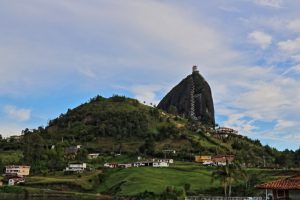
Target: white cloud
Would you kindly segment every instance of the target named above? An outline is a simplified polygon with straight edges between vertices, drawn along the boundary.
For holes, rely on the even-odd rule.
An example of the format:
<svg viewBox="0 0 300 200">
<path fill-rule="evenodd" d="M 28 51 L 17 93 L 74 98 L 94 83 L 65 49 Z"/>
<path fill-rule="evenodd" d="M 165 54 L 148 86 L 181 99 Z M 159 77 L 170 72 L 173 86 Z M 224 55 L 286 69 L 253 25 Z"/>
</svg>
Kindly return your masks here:
<svg viewBox="0 0 300 200">
<path fill-rule="evenodd" d="M 79 67 L 78 70 L 79 73 L 89 78 L 94 78 L 96 77 L 96 73 L 93 71 L 91 67 L 83 66 L 85 67 Z"/>
<path fill-rule="evenodd" d="M 297 38 L 293 40 L 289 40 L 278 42 L 278 46 L 280 49 L 289 53 L 296 53 L 300 52 L 300 37 Z"/>
<path fill-rule="evenodd" d="M 242 118 L 247 117 L 242 113 L 232 113 L 235 111 L 229 111 L 227 114 L 228 119 L 223 123 L 224 126 L 233 128 L 234 129 L 238 131 L 239 131 L 240 134 L 245 135 L 253 135 L 253 132 L 259 128 L 255 126 L 252 124 L 256 121 L 252 120 L 246 120 Z"/>
<path fill-rule="evenodd" d="M 288 128 L 294 127 L 298 124 L 296 122 L 292 121 L 285 120 L 279 119 L 279 121 L 278 119 L 274 129 L 276 131 L 282 131 Z"/>
<path fill-rule="evenodd" d="M 271 45 L 272 41 L 272 36 L 261 31 L 255 31 L 251 32 L 248 36 L 248 38 L 254 43 L 260 46 L 260 48 L 265 49 Z"/>
<path fill-rule="evenodd" d="M 295 65 L 297 66 L 292 67 L 292 70 L 297 73 L 300 73 L 300 65 Z"/>
<path fill-rule="evenodd" d="M 289 22 L 288 21 L 287 28 L 289 29 L 296 32 L 300 32 L 300 19 L 295 19 L 297 20 L 293 20 Z"/>
<path fill-rule="evenodd" d="M 18 108 L 16 106 L 10 105 L 6 105 L 8 106 L 4 106 L 4 111 L 8 116 L 9 117 L 14 120 L 19 121 L 26 121 L 30 119 L 31 115 L 31 111 L 30 109 Z"/>
<path fill-rule="evenodd" d="M 23 6 L 14 6 L 10 4 L 6 7 L 20 23 L 29 24 L 40 28 L 34 31 L 27 29 L 11 35 L 0 35 L 0 42 L 8 45 L 0 48 L 0 52 L 3 57 L 0 62 L 0 66 L 7 66 L 0 70 L 4 78 L 0 80 L 0 94 L 15 93 L 23 93 L 27 90 L 47 90 L 47 87 L 53 88 L 67 81 L 78 84 L 71 75 L 77 72 L 89 78 L 104 74 L 112 80 L 116 78 L 111 71 L 130 71 L 135 70 L 139 72 L 146 70 L 150 70 L 162 73 L 168 72 L 176 76 L 185 72 L 194 63 L 212 67 L 222 65 L 240 57 L 238 51 L 233 51 L 227 43 L 224 35 L 207 23 L 205 19 L 193 19 L 193 16 L 177 5 L 162 1 L 132 1 L 126 0 L 117 2 L 107 1 L 95 1 L 88 3 L 81 1 L 61 1 L 56 0 L 42 3 L 34 1 L 19 4 Z M 137 82 L 144 82 L 143 77 L 132 77 L 130 73 L 125 76 L 119 76 L 118 79 L 133 79 Z M 56 25 L 63 25 L 63 32 Z M 33 39 L 36 35 L 40 40 Z M 100 78 L 99 83 L 104 80 Z M 169 71 L 170 67 L 174 70 Z"/>
<path fill-rule="evenodd" d="M 297 62 L 300 62 L 300 54 L 296 55 L 291 56 L 292 59 Z"/>
<path fill-rule="evenodd" d="M 262 6 L 266 6 L 275 8 L 279 8 L 283 6 L 282 5 L 283 1 L 281 0 L 255 0 L 255 3 Z"/>
<path fill-rule="evenodd" d="M 8 137 L 14 135 L 20 135 L 22 131 L 23 129 L 24 131 L 24 127 L 23 126 L 16 123 L 12 123 L 4 122 L 6 123 L 1 122 L 0 125 L 1 129 L 0 127 L 0 134 L 4 137 Z"/>
<path fill-rule="evenodd" d="M 270 84 L 261 82 L 255 86 L 254 86 L 252 90 L 243 94 L 239 97 L 237 101 L 237 105 L 239 105 L 242 107 L 246 107 L 250 109 L 255 109 L 255 111 L 261 110 L 260 114 L 261 112 L 262 114 L 264 109 L 269 111 L 275 108 L 278 108 L 285 105 L 289 104 L 290 102 L 284 94 L 283 96 L 283 92 L 280 87 Z"/>
<path fill-rule="evenodd" d="M 157 92 L 162 90 L 163 89 L 161 86 L 155 85 L 139 85 L 131 88 L 132 93 L 134 94 L 134 98 L 138 99 L 139 101 L 143 102 L 145 101 L 148 105 L 151 103 L 157 105 L 159 102 L 156 95 Z"/>
<path fill-rule="evenodd" d="M 242 11 L 240 10 L 236 7 L 230 6 L 222 6 L 218 8 L 226 12 L 239 13 Z"/>
<path fill-rule="evenodd" d="M 290 134 L 283 137 L 288 141 L 291 141 L 300 142 L 300 134 Z"/>
</svg>

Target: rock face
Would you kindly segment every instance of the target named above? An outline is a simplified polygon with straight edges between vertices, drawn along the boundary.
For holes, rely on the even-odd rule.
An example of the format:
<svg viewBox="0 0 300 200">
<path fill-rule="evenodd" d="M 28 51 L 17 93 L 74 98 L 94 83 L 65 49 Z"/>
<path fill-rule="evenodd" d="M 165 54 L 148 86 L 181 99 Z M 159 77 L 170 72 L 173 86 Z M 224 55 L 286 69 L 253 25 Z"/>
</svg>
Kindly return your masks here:
<svg viewBox="0 0 300 200">
<path fill-rule="evenodd" d="M 208 125 L 213 126 L 215 125 L 213 100 L 211 90 L 209 85 L 206 81 L 200 74 L 196 66 L 193 66 L 193 73 L 185 78 L 168 93 L 160 102 L 157 107 L 164 110 L 168 112 L 175 110 L 179 115 L 183 115 L 189 117 L 202 123 Z"/>
</svg>

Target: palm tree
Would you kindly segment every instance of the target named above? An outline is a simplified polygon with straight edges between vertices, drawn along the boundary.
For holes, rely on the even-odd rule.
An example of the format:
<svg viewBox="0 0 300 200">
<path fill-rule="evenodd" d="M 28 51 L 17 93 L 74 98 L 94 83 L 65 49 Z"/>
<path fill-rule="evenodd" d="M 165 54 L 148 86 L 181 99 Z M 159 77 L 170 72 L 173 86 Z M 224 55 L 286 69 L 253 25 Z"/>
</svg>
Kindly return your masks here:
<svg viewBox="0 0 300 200">
<path fill-rule="evenodd" d="M 217 170 L 212 173 L 212 182 L 216 181 L 214 180 L 219 180 L 221 183 L 224 189 L 224 194 L 226 198 L 227 196 L 228 181 L 226 166 L 221 166 L 223 167 L 219 167 L 218 170 Z"/>
<path fill-rule="evenodd" d="M 219 179 L 224 189 L 224 193 L 225 197 L 230 197 L 232 192 L 232 184 L 239 179 L 244 177 L 245 173 L 241 168 L 239 164 L 235 163 L 230 163 L 232 164 L 226 163 L 226 165 L 218 167 L 217 170 L 212 173 L 212 182 Z"/>
</svg>

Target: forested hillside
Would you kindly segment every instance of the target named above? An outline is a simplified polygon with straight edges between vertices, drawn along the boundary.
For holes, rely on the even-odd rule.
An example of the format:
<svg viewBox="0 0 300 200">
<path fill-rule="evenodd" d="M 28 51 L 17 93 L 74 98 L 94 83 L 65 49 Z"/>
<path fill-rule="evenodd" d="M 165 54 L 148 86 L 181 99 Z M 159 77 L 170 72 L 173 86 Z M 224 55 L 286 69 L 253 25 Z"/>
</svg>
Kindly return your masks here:
<svg viewBox="0 0 300 200">
<path fill-rule="evenodd" d="M 120 153 L 135 156 L 140 155 L 161 157 L 165 156 L 163 150 L 175 150 L 175 152 L 167 156 L 180 160 L 193 161 L 195 155 L 204 155 L 231 154 L 236 156 L 236 160 L 249 167 L 263 166 L 268 167 L 291 167 L 299 165 L 299 150 L 295 152 L 289 151 L 280 152 L 275 149 L 268 146 L 264 146 L 257 140 L 253 140 L 241 135 L 232 134 L 227 137 L 221 137 L 213 128 L 204 126 L 199 122 L 172 114 L 167 113 L 152 106 L 148 106 L 140 103 L 137 100 L 120 96 L 115 96 L 108 98 L 97 96 L 89 101 L 73 109 L 69 109 L 66 113 L 50 121 L 46 127 L 39 127 L 33 130 L 24 129 L 21 141 L 13 141 L 1 140 L 3 150 L 21 150 L 23 153 L 23 157 L 20 162 L 32 164 L 33 170 L 40 171 L 44 169 L 50 170 L 62 170 L 68 161 L 76 160 L 81 161 L 86 159 L 86 154 L 96 152 L 105 154 Z M 70 158 L 65 155 L 65 150 L 69 145 L 82 145 L 80 151 L 75 158 Z M 54 145 L 56 149 L 50 149 Z"/>
</svg>

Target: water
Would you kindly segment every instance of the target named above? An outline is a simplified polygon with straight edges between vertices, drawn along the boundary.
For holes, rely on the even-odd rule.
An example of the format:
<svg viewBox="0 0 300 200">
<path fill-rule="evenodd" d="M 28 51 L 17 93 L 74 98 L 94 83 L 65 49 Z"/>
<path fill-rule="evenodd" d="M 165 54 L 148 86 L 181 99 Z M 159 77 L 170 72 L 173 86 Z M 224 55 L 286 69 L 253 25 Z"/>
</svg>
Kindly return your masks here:
<svg viewBox="0 0 300 200">
<path fill-rule="evenodd" d="M 14 194 L 0 193 L 0 200 L 100 200 L 109 199 L 111 198 L 99 197 L 84 196 L 82 195 L 80 196 L 68 194 L 27 194 Z"/>
</svg>

